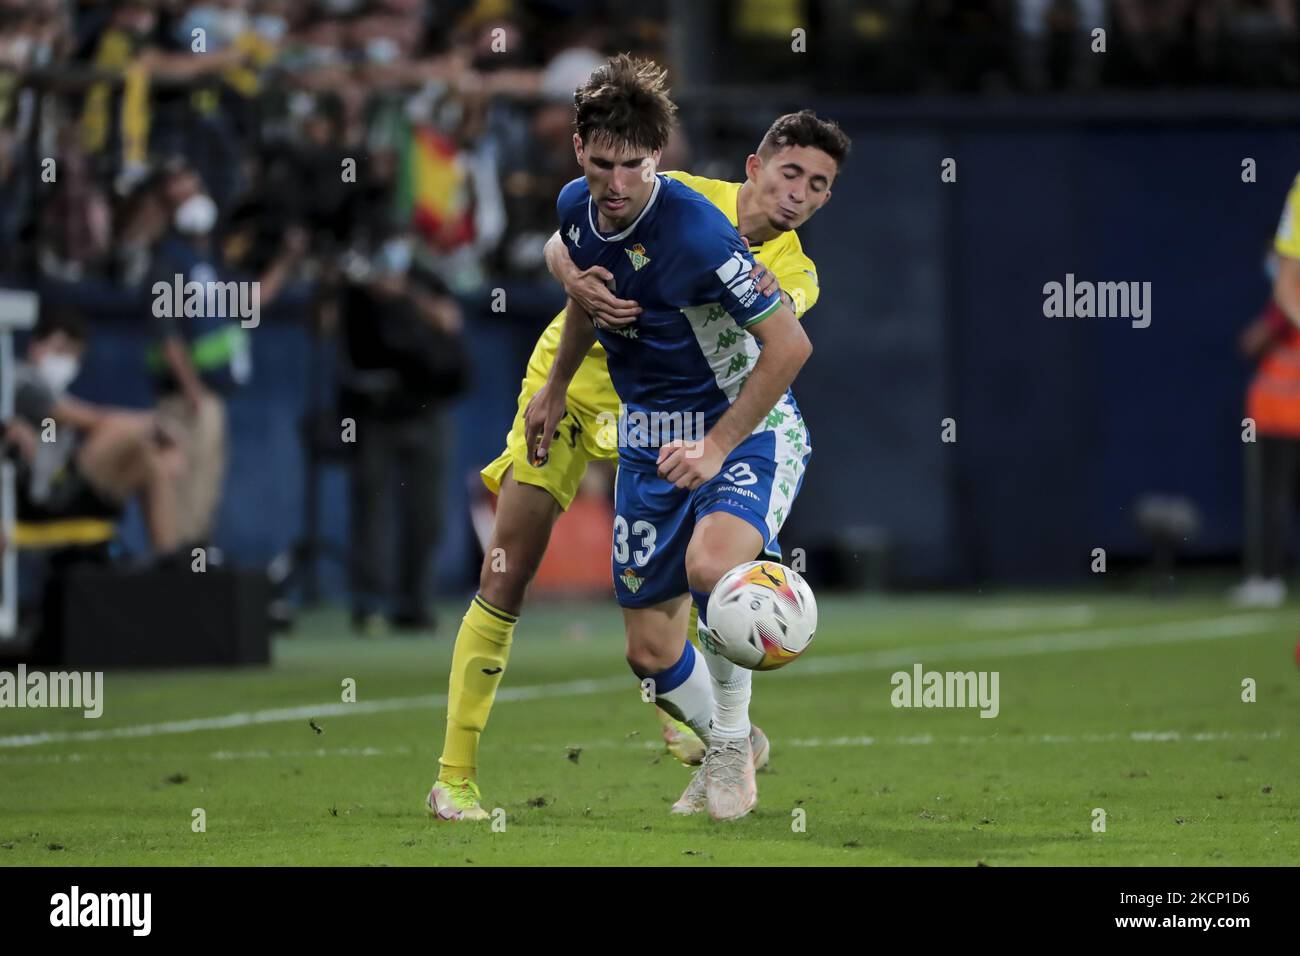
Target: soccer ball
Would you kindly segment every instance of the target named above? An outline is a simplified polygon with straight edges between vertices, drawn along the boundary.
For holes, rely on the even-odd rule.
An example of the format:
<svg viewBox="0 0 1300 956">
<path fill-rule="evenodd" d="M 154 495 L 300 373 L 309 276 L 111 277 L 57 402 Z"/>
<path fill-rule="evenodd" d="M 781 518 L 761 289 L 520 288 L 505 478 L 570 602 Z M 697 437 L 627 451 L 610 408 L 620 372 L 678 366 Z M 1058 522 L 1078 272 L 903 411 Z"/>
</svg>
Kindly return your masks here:
<svg viewBox="0 0 1300 956">
<path fill-rule="evenodd" d="M 773 561 L 754 561 L 737 566 L 725 574 L 712 591 L 707 604 L 707 624 L 700 632 L 700 637 L 710 650 L 747 669 L 771 670 L 785 666 L 803 653 L 811 643 L 817 626 L 817 605 L 811 589 L 797 572 Z"/>
</svg>

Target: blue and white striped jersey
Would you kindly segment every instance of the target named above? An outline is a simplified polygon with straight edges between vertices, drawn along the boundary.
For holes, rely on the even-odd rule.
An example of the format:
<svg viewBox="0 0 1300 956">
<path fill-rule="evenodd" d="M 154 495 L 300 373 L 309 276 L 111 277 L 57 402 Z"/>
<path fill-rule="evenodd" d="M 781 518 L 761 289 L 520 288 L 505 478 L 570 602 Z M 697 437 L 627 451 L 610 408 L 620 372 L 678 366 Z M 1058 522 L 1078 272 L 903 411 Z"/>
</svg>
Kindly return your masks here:
<svg viewBox="0 0 1300 956">
<path fill-rule="evenodd" d="M 622 404 L 621 433 L 631 440 L 620 442 L 620 466 L 655 471 L 659 445 L 675 438 L 700 439 L 692 424 L 702 421 L 705 431 L 713 426 L 735 399 L 759 355 L 759 343 L 746 329 L 772 314 L 782 304 L 779 295 L 763 296 L 749 277 L 755 261 L 727 217 L 705 197 L 681 182 L 659 175 L 645 209 L 633 223 L 616 234 L 601 234 L 597 224 L 597 209 L 583 177 L 570 182 L 561 192 L 557 204 L 561 235 L 575 264 L 584 269 L 599 265 L 613 274 L 615 295 L 638 302 L 643 311 L 635 322 L 616 330 L 598 329 L 597 335 L 606 352 L 610 376 Z M 691 433 L 674 435 L 663 424 L 683 421 Z M 780 404 L 796 408 L 789 391 Z M 761 423 L 756 432 L 773 426 Z"/>
</svg>

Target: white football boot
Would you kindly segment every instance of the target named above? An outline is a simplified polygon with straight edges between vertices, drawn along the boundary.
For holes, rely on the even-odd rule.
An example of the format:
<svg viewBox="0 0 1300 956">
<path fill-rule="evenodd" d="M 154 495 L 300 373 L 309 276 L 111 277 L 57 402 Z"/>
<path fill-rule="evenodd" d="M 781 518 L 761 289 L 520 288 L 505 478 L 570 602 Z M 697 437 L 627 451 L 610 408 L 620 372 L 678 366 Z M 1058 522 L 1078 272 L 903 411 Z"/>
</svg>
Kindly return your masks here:
<svg viewBox="0 0 1300 956">
<path fill-rule="evenodd" d="M 736 820 L 746 815 L 758 804 L 753 751 L 749 737 L 738 740 L 714 740 L 707 749 L 702 770 L 705 783 L 707 806 L 711 817 L 717 820 Z"/>
<path fill-rule="evenodd" d="M 673 805 L 670 812 L 675 815 L 690 815 L 708 810 L 707 790 L 703 766 L 693 773 L 690 782 L 681 796 Z M 770 759 L 770 742 L 762 730 L 753 724 L 749 740 L 756 770 L 766 768 Z"/>
</svg>

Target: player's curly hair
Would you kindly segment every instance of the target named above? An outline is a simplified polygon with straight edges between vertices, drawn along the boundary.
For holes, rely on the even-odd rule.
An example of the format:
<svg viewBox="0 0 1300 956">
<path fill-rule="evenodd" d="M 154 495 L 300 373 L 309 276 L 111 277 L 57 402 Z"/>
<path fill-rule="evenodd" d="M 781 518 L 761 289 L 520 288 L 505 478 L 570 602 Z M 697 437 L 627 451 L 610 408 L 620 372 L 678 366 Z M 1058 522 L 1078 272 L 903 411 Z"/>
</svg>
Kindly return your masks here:
<svg viewBox="0 0 1300 956">
<path fill-rule="evenodd" d="M 764 136 L 757 150 L 758 154 L 765 158 L 785 148 L 796 146 L 818 149 L 831 157 L 841 168 L 850 153 L 851 141 L 834 120 L 819 118 L 813 110 L 805 109 L 795 113 L 786 114 L 775 120 Z"/>
<path fill-rule="evenodd" d="M 575 129 L 584 144 L 597 140 L 651 151 L 663 149 L 671 132 L 677 107 L 672 101 L 665 86 L 666 70 L 650 59 L 635 58 L 625 53 L 612 57 L 593 72 L 585 84 L 574 91 Z"/>
</svg>

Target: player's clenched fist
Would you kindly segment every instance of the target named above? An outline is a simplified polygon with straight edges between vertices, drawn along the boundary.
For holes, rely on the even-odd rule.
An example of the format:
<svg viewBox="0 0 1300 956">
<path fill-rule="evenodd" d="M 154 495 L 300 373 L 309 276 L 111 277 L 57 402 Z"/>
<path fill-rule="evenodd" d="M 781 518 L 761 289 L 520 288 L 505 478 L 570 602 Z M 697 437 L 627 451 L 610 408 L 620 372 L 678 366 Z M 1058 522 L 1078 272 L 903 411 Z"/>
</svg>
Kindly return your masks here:
<svg viewBox="0 0 1300 956">
<path fill-rule="evenodd" d="M 565 393 L 551 388 L 549 381 L 535 393 L 524 412 L 525 438 L 530 462 L 537 466 L 545 464 L 548 457 L 551 443 L 556 436 L 559 425 L 566 412 Z"/>
<path fill-rule="evenodd" d="M 767 270 L 766 266 L 760 261 L 756 259 L 750 275 L 760 295 L 766 297 L 780 292 L 779 282 L 775 276 Z M 742 240 L 747 251 L 752 247 L 748 237 L 741 236 Z"/>
<path fill-rule="evenodd" d="M 716 441 L 707 435 L 700 441 L 675 440 L 660 447 L 658 458 L 658 475 L 684 490 L 693 490 L 718 474 L 726 458 L 726 454 Z"/>
</svg>

